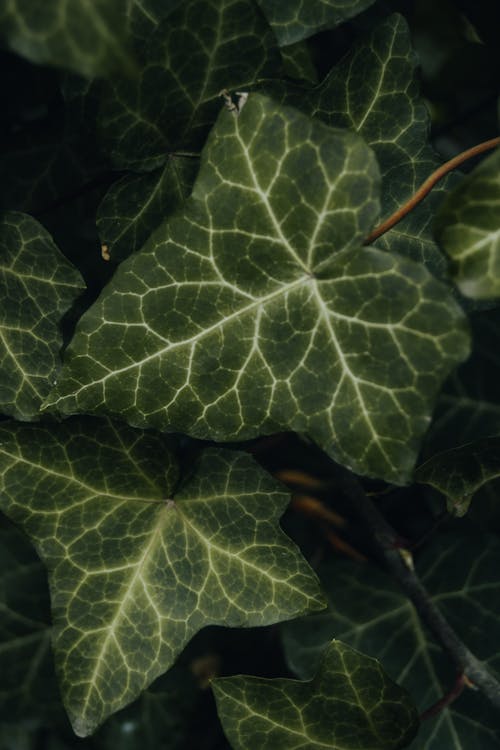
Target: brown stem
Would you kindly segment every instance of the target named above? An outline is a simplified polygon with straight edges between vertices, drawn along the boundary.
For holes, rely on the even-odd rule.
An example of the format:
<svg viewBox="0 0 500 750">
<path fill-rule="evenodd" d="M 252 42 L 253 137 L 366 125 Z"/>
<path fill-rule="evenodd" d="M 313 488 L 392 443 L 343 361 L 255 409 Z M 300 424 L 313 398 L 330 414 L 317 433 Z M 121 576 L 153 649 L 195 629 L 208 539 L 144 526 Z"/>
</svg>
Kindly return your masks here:
<svg viewBox="0 0 500 750">
<path fill-rule="evenodd" d="M 440 180 L 451 171 L 456 168 L 469 159 L 481 154 L 500 145 L 500 137 L 497 137 L 481 143 L 459 154 L 443 164 L 434 172 L 429 176 L 413 196 L 391 216 L 374 229 L 368 237 L 364 241 L 363 245 L 369 245 L 399 222 L 423 200 L 436 184 Z"/>
<path fill-rule="evenodd" d="M 464 673 L 460 673 L 457 677 L 451 689 L 439 700 L 423 712 L 420 714 L 420 721 L 422 721 L 433 717 L 437 715 L 454 702 L 461 694 L 464 688 L 469 683 Z"/>
<path fill-rule="evenodd" d="M 500 684 L 487 668 L 464 644 L 436 606 L 414 570 L 410 551 L 398 549 L 398 535 L 366 494 L 361 485 L 352 474 L 345 472 L 340 477 L 340 484 L 348 496 L 353 507 L 358 516 L 370 530 L 376 550 L 413 604 L 420 618 L 427 626 L 454 664 L 458 672 L 481 691 L 496 708 L 500 708 Z"/>
</svg>

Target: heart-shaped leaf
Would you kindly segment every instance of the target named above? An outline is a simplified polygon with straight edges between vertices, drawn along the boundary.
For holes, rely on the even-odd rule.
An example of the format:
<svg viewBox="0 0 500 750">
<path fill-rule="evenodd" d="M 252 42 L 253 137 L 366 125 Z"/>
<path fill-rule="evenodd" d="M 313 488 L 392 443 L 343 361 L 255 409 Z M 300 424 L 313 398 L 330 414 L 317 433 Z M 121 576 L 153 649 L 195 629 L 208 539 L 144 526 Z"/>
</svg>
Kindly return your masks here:
<svg viewBox="0 0 500 750">
<path fill-rule="evenodd" d="M 393 750 L 407 746 L 415 735 L 418 725 L 417 713 L 407 693 L 390 679 L 376 660 L 358 652 L 338 641 L 333 641 L 325 650 L 316 675 L 308 682 L 285 679 L 268 679 L 246 676 L 240 676 L 217 679 L 212 683 L 223 728 L 234 750 L 273 750 L 289 748 L 296 750 L 318 750 L 326 748 L 333 750 Z"/>
<path fill-rule="evenodd" d="M 415 262 L 360 246 L 378 214 L 378 170 L 372 153 L 358 136 L 331 128 L 254 93 L 238 117 L 223 111 L 205 149 L 201 170 L 187 208 L 159 229 L 145 249 L 122 265 L 109 288 L 82 319 L 57 388 L 47 403 L 62 412 L 116 413 L 134 425 L 153 426 L 218 440 L 241 439 L 284 429 L 308 432 L 331 456 L 360 472 L 403 483 L 409 476 L 440 385 L 449 370 L 469 352 L 464 315 L 447 290 Z"/>
<path fill-rule="evenodd" d="M 25 420 L 36 418 L 41 404 L 52 387 L 59 364 L 59 352 L 62 345 L 61 318 L 84 288 L 83 280 L 77 270 L 65 259 L 46 230 L 30 216 L 17 212 L 5 212 L 0 219 L 0 296 L 3 301 L 0 322 L 0 358 L 2 373 L 0 385 L 0 409 L 3 413 Z"/>
<path fill-rule="evenodd" d="M 293 543 L 279 530 L 278 521 L 289 500 L 278 485 L 247 456 L 214 449 L 206 451 L 183 484 L 177 485 L 177 465 L 164 437 L 103 421 L 82 418 L 47 427 L 7 423 L 0 431 L 0 505 L 7 515 L 26 530 L 48 568 L 55 631 L 54 646 L 63 699 L 76 734 L 87 736 L 109 715 L 134 699 L 157 676 L 168 669 L 190 638 L 205 625 L 247 626 L 268 624 L 324 606 L 316 578 Z"/>
</svg>

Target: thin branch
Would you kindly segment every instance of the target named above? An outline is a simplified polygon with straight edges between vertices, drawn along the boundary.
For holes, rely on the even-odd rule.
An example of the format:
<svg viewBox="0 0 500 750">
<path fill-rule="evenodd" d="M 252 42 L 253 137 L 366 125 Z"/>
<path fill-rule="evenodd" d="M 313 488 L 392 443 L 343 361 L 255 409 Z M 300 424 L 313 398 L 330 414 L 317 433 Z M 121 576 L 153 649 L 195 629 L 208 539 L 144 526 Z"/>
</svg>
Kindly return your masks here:
<svg viewBox="0 0 500 750">
<path fill-rule="evenodd" d="M 457 677 L 451 689 L 439 700 L 423 712 L 420 714 L 420 721 L 422 721 L 436 716 L 454 702 L 461 694 L 466 686 L 470 685 L 469 681 L 464 673 L 460 673 Z"/>
<path fill-rule="evenodd" d="M 470 159 L 496 147 L 500 145 L 500 137 L 497 137 L 481 143 L 459 154 L 443 164 L 434 172 L 429 176 L 413 196 L 391 216 L 374 229 L 368 237 L 364 241 L 363 245 L 369 245 L 399 222 L 421 202 L 438 182 L 451 171 Z"/>
<path fill-rule="evenodd" d="M 367 496 L 359 482 L 350 474 L 344 473 L 340 478 L 340 485 L 348 495 L 356 513 L 371 531 L 376 550 L 398 581 L 413 604 L 421 619 L 428 627 L 456 667 L 458 672 L 462 674 L 481 691 L 496 708 L 500 708 L 500 684 L 488 671 L 486 667 L 467 647 L 461 640 L 433 602 L 429 594 L 421 582 L 413 568 L 411 554 L 408 550 L 401 550 L 398 546 L 398 535 Z"/>
</svg>

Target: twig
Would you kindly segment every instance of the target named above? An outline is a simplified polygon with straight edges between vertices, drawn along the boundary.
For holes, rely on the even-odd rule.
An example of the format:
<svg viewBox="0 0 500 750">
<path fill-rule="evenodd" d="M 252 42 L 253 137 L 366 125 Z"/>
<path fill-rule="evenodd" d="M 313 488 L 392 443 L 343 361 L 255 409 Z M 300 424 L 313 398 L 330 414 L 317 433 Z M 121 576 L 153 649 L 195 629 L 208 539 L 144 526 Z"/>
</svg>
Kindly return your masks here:
<svg viewBox="0 0 500 750">
<path fill-rule="evenodd" d="M 340 484 L 348 495 L 356 513 L 371 531 L 372 537 L 377 551 L 398 581 L 413 604 L 421 619 L 428 627 L 456 667 L 459 673 L 463 673 L 467 680 L 481 690 L 488 699 L 496 708 L 500 708 L 500 683 L 490 674 L 485 666 L 464 644 L 432 601 L 430 596 L 414 570 L 410 559 L 403 555 L 397 545 L 399 536 L 367 496 L 362 487 L 353 475 L 345 473 L 340 479 Z"/>
<path fill-rule="evenodd" d="M 460 673 L 457 677 L 451 689 L 439 700 L 423 712 L 420 714 L 420 722 L 436 716 L 455 701 L 459 697 L 463 691 L 464 687 L 468 685 L 469 683 L 464 673 Z"/>
<path fill-rule="evenodd" d="M 372 231 L 370 235 L 364 241 L 363 245 L 369 245 L 399 222 L 423 200 L 439 180 L 466 161 L 474 157 L 494 148 L 500 144 L 500 137 L 497 137 L 481 143 L 459 154 L 443 164 L 434 172 L 429 176 L 413 196 L 393 214 Z"/>
</svg>

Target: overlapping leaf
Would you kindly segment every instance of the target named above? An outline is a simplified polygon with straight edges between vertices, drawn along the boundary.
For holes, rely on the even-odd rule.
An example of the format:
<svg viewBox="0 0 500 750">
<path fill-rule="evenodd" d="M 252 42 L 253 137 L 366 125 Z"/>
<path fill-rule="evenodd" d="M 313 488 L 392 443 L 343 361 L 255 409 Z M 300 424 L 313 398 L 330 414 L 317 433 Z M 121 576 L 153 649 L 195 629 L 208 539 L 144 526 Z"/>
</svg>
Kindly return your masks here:
<svg viewBox="0 0 500 750">
<path fill-rule="evenodd" d="M 282 429 L 306 430 L 331 455 L 361 472 L 401 482 L 407 480 L 439 386 L 450 368 L 466 355 L 468 346 L 463 315 L 448 293 L 419 264 L 372 249 L 360 248 L 377 215 L 378 171 L 372 153 L 357 136 L 333 129 L 253 93 L 238 118 L 223 111 L 205 151 L 201 170 L 187 208 L 156 232 L 147 248 L 124 264 L 97 304 L 82 319 L 57 388 L 47 403 L 64 414 L 83 412 L 119 414 L 133 425 L 161 427 L 215 440 L 242 439 Z"/>
<path fill-rule="evenodd" d="M 40 405 L 52 387 L 59 361 L 59 353 L 62 343 L 60 323 L 62 317 L 84 287 L 78 272 L 62 255 L 44 228 L 29 216 L 16 212 L 6 212 L 0 218 L 0 295 L 2 302 L 0 321 L 0 409 L 3 413 L 27 420 L 37 417 Z"/>
<path fill-rule="evenodd" d="M 429 117 L 425 106 L 420 98 L 416 77 L 417 58 L 412 48 L 409 30 L 406 22 L 402 16 L 394 14 L 376 27 L 366 38 L 362 38 L 342 61 L 336 65 L 320 85 L 311 91 L 294 91 L 288 84 L 285 95 L 282 88 L 281 98 L 332 126 L 347 128 L 360 134 L 373 149 L 380 165 L 383 185 L 381 215 L 384 220 L 405 203 L 440 163 L 428 143 Z M 423 263 L 438 276 L 444 276 L 446 264 L 432 237 L 431 220 L 443 197 L 448 181 L 435 189 L 430 197 L 392 230 L 377 241 L 377 246 L 400 253 Z"/>
<path fill-rule="evenodd" d="M 421 623 L 412 605 L 399 588 L 390 578 L 372 566 L 337 562 L 319 570 L 329 599 L 329 610 L 323 614 L 300 619 L 284 627 L 284 643 L 289 665 L 301 678 L 308 679 L 313 675 L 325 644 L 335 637 L 378 659 L 391 677 L 408 689 L 421 711 L 430 707 L 449 691 L 456 678 L 455 668 Z M 500 634 L 500 584 L 498 580 L 498 567 L 500 563 L 500 543 L 497 536 L 439 536 L 424 551 L 415 563 L 419 576 L 448 621 L 471 650 L 493 670 L 499 670 L 498 641 Z M 418 737 L 411 747 L 417 750 L 463 750 L 470 747 L 495 750 L 500 742 L 500 724 L 497 714 L 478 692 L 467 690 L 448 708 L 422 724 Z"/>
<path fill-rule="evenodd" d="M 284 67 L 284 71 L 286 75 L 293 79 L 311 84 L 317 84 L 319 80 L 317 71 L 311 56 L 310 50 L 306 42 L 302 41 L 280 49 Z"/>
<path fill-rule="evenodd" d="M 158 25 L 141 51 L 142 66 L 140 78 L 133 82 L 125 79 L 117 80 L 103 89 L 100 126 L 103 142 L 117 166 L 145 170 L 154 168 L 164 163 L 169 152 L 179 150 L 200 151 L 219 110 L 221 89 L 246 90 L 262 78 L 272 77 L 282 71 L 281 57 L 273 34 L 253 0 L 188 0 Z"/>
<path fill-rule="evenodd" d="M 171 155 L 164 167 L 148 174 L 126 176 L 122 178 L 111 187 L 100 204 L 97 217 L 97 226 L 102 242 L 108 245 L 112 262 L 119 262 L 135 251 L 140 249 L 155 229 L 163 222 L 165 218 L 181 205 L 190 193 L 199 164 L 198 159 L 178 157 Z"/>
<path fill-rule="evenodd" d="M 281 46 L 289 45 L 306 38 L 322 30 L 335 27 L 363 11 L 372 4 L 375 0 L 289 0 L 285 3 L 280 0 L 257 0 L 269 21 L 278 39 Z"/>
<path fill-rule="evenodd" d="M 456 284 L 464 296 L 479 299 L 496 298 L 500 296 L 500 150 L 498 150 L 486 159 L 447 197 L 436 218 L 435 230 L 438 241 L 453 261 L 453 271 Z"/>
<path fill-rule="evenodd" d="M 303 682 L 287 679 L 267 679 L 245 676 L 217 679 L 212 683 L 223 728 L 234 750 L 252 750 L 257 747 L 263 750 L 290 749 L 299 750 L 319 750 L 324 747 L 333 750 L 356 750 L 363 747 L 372 750 L 393 750 L 407 746 L 415 735 L 418 724 L 416 711 L 407 693 L 387 677 L 377 661 L 358 652 L 338 641 L 333 641 L 325 650 L 317 673 L 311 681 Z"/>
<path fill-rule="evenodd" d="M 214 450 L 205 452 L 187 480 L 177 487 L 177 466 L 164 437 L 86 418 L 46 427 L 8 423 L 0 430 L 0 505 L 10 518 L 26 530 L 48 568 L 55 630 L 54 646 L 63 699 L 77 735 L 87 735 L 109 715 L 134 699 L 155 677 L 167 670 L 192 635 L 205 625 L 251 626 L 267 624 L 324 606 L 316 578 L 297 549 L 277 526 L 288 497 L 247 455 Z"/>
<path fill-rule="evenodd" d="M 131 69 L 130 53 L 127 47 L 127 27 L 123 1 L 117 0 L 45 0 L 41 3 L 30 0 L 2 0 L 0 4 L 0 23 L 1 35 L 9 48 L 37 63 L 63 66 L 87 76 L 100 75 L 121 69 Z"/>
<path fill-rule="evenodd" d="M 445 495 L 448 501 L 448 511 L 462 517 L 467 511 L 473 496 L 479 489 L 489 482 L 500 477 L 500 437 L 491 437 L 437 454 L 419 467 L 414 475 L 416 480 L 433 486 Z"/>
</svg>

